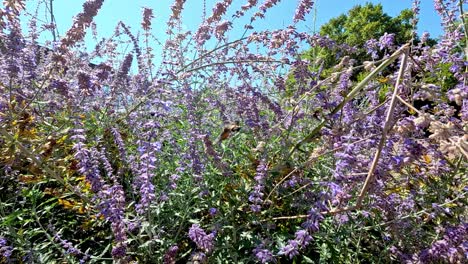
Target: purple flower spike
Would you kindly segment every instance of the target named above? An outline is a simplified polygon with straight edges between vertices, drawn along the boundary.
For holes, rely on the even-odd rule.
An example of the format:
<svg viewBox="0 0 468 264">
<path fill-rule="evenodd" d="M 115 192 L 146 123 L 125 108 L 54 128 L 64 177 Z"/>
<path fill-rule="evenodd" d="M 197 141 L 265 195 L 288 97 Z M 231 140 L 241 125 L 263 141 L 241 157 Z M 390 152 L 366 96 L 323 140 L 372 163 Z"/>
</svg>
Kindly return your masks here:
<svg viewBox="0 0 468 264">
<path fill-rule="evenodd" d="M 214 233 L 207 235 L 203 229 L 197 224 L 193 224 L 191 228 L 189 230 L 189 237 L 197 246 L 200 249 L 207 253 L 209 253 L 213 250 L 214 246 L 213 242 L 214 238 Z"/>
</svg>

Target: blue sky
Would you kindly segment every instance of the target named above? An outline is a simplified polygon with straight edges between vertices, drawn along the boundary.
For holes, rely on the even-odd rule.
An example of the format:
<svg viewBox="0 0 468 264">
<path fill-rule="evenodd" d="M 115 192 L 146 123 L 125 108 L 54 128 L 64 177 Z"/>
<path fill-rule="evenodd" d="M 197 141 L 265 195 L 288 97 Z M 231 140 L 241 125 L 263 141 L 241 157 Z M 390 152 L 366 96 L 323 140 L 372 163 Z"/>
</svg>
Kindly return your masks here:
<svg viewBox="0 0 468 264">
<path fill-rule="evenodd" d="M 135 34 L 141 21 L 141 8 L 145 6 L 154 9 L 155 18 L 153 26 L 153 34 L 161 37 L 165 35 L 165 24 L 170 14 L 170 6 L 174 0 L 136 0 L 132 1 L 124 0 L 107 0 L 95 19 L 100 37 L 109 37 L 120 20 L 131 27 Z M 412 0 L 394 0 L 372 1 L 344 0 L 316 0 L 316 13 L 312 12 L 307 17 L 307 21 L 298 24 L 298 30 L 312 32 L 330 19 L 348 11 L 353 6 L 367 2 L 382 3 L 385 12 L 392 16 L 397 15 L 403 8 L 411 8 Z M 265 19 L 254 22 L 256 30 L 281 28 L 291 24 L 293 15 L 298 1 L 294 0 L 284 0 L 268 11 Z M 84 0 L 54 0 L 55 17 L 58 25 L 59 32 L 62 36 L 71 25 L 73 16 L 81 11 Z M 422 0 L 422 5 L 418 32 L 429 31 L 432 37 L 436 37 L 441 34 L 440 19 L 433 9 L 433 0 Z M 203 0 L 187 0 L 184 10 L 182 14 L 185 28 L 194 31 L 200 23 Z M 241 6 L 245 4 L 248 0 L 234 0 L 232 6 L 227 12 L 231 14 Z M 29 12 L 33 12 L 40 1 L 27 1 L 27 8 Z M 215 0 L 206 0 L 208 15 L 210 13 Z M 48 20 L 44 9 L 40 7 L 39 19 Z M 237 21 L 237 28 L 241 29 L 246 22 L 246 19 Z M 41 42 L 51 38 L 51 34 L 42 34 Z M 241 30 L 232 33 L 241 35 Z M 93 42 L 88 37 L 88 42 Z M 259 0 L 260 4 L 265 0 Z"/>
<path fill-rule="evenodd" d="M 105 0 L 103 5 L 95 19 L 98 35 L 98 40 L 112 36 L 119 21 L 123 22 L 130 27 L 133 34 L 137 37 L 141 26 L 142 7 L 148 7 L 154 10 L 153 28 L 152 32 L 160 42 L 164 42 L 166 38 L 165 27 L 171 12 L 170 7 L 174 0 Z M 302 21 L 296 25 L 298 31 L 312 33 L 319 30 L 320 26 L 330 19 L 346 12 L 354 6 L 368 2 L 381 3 L 385 12 L 391 16 L 397 16 L 402 9 L 411 8 L 412 0 L 384 0 L 380 1 L 370 0 L 365 1 L 359 0 L 315 0 L 315 10 L 306 16 L 306 21 Z M 282 0 L 278 5 L 268 10 L 265 19 L 254 21 L 255 31 L 280 29 L 292 24 L 293 16 L 299 0 Z M 59 33 L 62 37 L 72 24 L 73 16 L 82 11 L 82 6 L 85 0 L 54 0 L 54 11 Z M 418 30 L 419 34 L 428 30 L 433 38 L 438 37 L 442 32 L 440 18 L 434 10 L 432 0 L 422 0 L 420 19 Z M 187 0 L 182 14 L 184 29 L 195 31 L 202 20 L 203 0 Z M 44 3 L 50 0 L 31 0 L 26 2 L 28 12 L 33 13 L 37 8 L 39 20 L 46 23 L 50 21 L 50 15 L 46 12 Z M 249 21 L 251 16 L 257 9 L 253 8 L 245 17 L 234 22 L 234 27 L 229 36 L 231 40 L 238 39 L 244 32 L 244 25 Z M 243 5 L 247 3 L 247 0 L 233 0 L 233 4 L 228 10 L 226 19 L 230 19 L 232 15 Z M 89 30 L 85 42 L 88 53 L 93 51 L 96 43 Z M 150 44 L 156 55 L 153 61 L 157 66 L 160 62 L 160 58 L 161 46 Z M 52 40 L 52 34 L 44 31 L 40 36 L 39 41 L 42 45 L 48 40 Z M 206 0 L 207 15 L 211 14 L 213 5 L 220 0 Z M 126 45 L 121 47 L 122 57 L 133 48 Z M 22 21 L 25 31 L 27 31 L 26 22 Z M 132 69 L 137 70 L 134 62 Z M 257 0 L 261 3 L 266 0 Z M 93 60 L 96 64 L 98 61 Z"/>
</svg>

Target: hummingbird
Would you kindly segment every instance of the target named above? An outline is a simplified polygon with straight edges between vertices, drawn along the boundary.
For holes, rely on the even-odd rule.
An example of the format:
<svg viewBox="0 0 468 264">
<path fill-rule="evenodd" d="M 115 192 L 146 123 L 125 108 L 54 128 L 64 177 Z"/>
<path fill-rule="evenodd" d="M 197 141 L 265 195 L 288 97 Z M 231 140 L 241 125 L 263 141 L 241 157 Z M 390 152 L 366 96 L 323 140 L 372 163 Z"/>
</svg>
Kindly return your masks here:
<svg viewBox="0 0 468 264">
<path fill-rule="evenodd" d="M 219 136 L 217 143 L 219 143 L 225 140 L 231 136 L 231 134 L 237 132 L 241 129 L 239 121 L 235 121 L 235 122 L 228 124 L 224 126 L 223 130 Z"/>
</svg>

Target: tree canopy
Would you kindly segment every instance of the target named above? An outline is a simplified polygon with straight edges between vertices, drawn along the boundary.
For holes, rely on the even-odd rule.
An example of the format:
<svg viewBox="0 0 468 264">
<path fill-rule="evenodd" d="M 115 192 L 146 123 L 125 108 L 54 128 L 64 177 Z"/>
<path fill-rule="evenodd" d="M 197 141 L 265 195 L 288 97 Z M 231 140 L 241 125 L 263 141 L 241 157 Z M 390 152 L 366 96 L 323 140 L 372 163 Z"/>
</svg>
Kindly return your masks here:
<svg viewBox="0 0 468 264">
<path fill-rule="evenodd" d="M 402 10 L 398 16 L 392 17 L 384 12 L 381 4 L 366 3 L 365 5 L 358 5 L 354 7 L 346 13 L 332 19 L 321 27 L 319 33 L 323 36 L 327 36 L 338 44 L 345 44 L 357 47 L 357 51 L 353 54 L 347 54 L 344 52 L 338 52 L 325 48 L 312 48 L 305 53 L 305 58 L 316 58 L 317 56 L 325 60 L 325 68 L 335 65 L 342 56 L 349 55 L 353 58 L 359 61 L 365 60 L 371 57 L 365 53 L 364 45 L 368 39 L 378 39 L 385 34 L 395 34 L 394 41 L 396 45 L 404 43 L 410 40 L 412 28 L 411 21 L 413 14 L 409 9 Z"/>
</svg>

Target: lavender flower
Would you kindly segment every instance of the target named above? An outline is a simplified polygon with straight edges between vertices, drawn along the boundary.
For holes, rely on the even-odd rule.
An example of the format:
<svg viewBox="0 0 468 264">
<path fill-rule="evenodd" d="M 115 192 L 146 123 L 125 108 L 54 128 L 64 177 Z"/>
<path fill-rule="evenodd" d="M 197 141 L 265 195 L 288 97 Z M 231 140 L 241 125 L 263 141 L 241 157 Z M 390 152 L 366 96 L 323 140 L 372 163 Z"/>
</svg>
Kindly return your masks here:
<svg viewBox="0 0 468 264">
<path fill-rule="evenodd" d="M 267 172 L 267 165 L 265 159 L 261 160 L 258 166 L 257 167 L 257 172 L 254 178 L 257 184 L 253 187 L 253 191 L 250 193 L 249 200 L 252 204 L 251 207 L 250 205 L 252 211 L 257 213 L 260 212 L 261 208 L 261 204 L 263 203 L 264 190 L 264 186 Z"/>
<path fill-rule="evenodd" d="M 104 216 L 106 220 L 111 222 L 113 226 L 114 235 L 118 241 L 126 241 L 124 219 L 125 199 L 125 195 L 123 189 L 119 184 L 115 184 L 115 185 L 111 187 L 106 185 L 100 194 L 101 198 L 101 201 L 97 208 L 100 209 L 100 213 Z"/>
<path fill-rule="evenodd" d="M 165 264 L 175 264 L 176 262 L 176 256 L 179 249 L 180 248 L 176 245 L 172 246 L 166 251 L 166 252 L 163 259 L 164 263 Z"/>
<path fill-rule="evenodd" d="M 186 0 L 175 0 L 172 6 L 171 7 L 172 12 L 170 20 L 178 20 L 180 19 L 180 15 L 183 9 L 183 6 Z"/>
<path fill-rule="evenodd" d="M 309 235 L 308 231 L 304 230 L 298 230 L 295 234 L 295 239 L 294 239 L 297 243 L 300 249 L 301 248 L 305 248 L 308 244 L 309 246 L 310 241 L 312 241 L 312 237 Z"/>
<path fill-rule="evenodd" d="M 77 74 L 78 84 L 78 86 L 81 92 L 84 94 L 88 95 L 91 90 L 93 89 L 91 80 L 91 76 L 87 73 L 82 71 Z"/>
<path fill-rule="evenodd" d="M 85 29 L 90 26 L 93 19 L 96 16 L 104 1 L 105 0 L 87 0 L 83 5 L 83 12 L 79 13 L 74 19 L 72 27 L 66 32 L 65 36 L 62 40 L 62 48 L 70 47 L 74 45 L 75 43 L 80 41 L 84 39 L 85 33 Z"/>
<path fill-rule="evenodd" d="M 195 35 L 194 36 L 195 41 L 196 39 L 197 44 L 201 46 L 202 45 L 208 40 L 211 38 L 211 34 L 210 34 L 212 27 L 208 23 L 204 23 L 200 25 Z"/>
<path fill-rule="evenodd" d="M 52 80 L 49 86 L 49 90 L 50 89 L 53 91 L 55 91 L 63 96 L 68 98 L 69 96 L 69 91 L 68 82 L 62 79 L 55 79 L 53 80 Z"/>
<path fill-rule="evenodd" d="M 232 2 L 232 0 L 222 0 L 222 1 L 215 3 L 212 14 L 207 20 L 208 23 L 211 24 L 220 21 L 221 17 L 225 14 L 227 9 Z"/>
<path fill-rule="evenodd" d="M 177 183 L 180 178 L 180 175 L 178 174 L 172 174 L 169 178 L 169 189 L 174 190 L 177 188 Z"/>
<path fill-rule="evenodd" d="M 75 129 L 75 135 L 70 138 L 76 140 L 76 142 L 73 146 L 73 150 L 75 151 L 74 157 L 78 160 L 78 172 L 85 176 L 87 181 L 91 184 L 91 190 L 96 193 L 102 188 L 103 184 L 100 174 L 98 161 L 95 158 L 101 155 L 94 149 L 88 150 L 84 144 L 85 138 L 83 129 Z"/>
<path fill-rule="evenodd" d="M 78 256 L 82 255 L 87 256 L 87 254 L 83 253 L 70 242 L 64 239 L 63 240 L 61 236 L 59 233 L 55 233 L 54 238 L 53 236 L 54 241 L 59 243 L 65 251 L 65 253 L 74 256 Z M 50 226 L 48 227 L 51 228 L 54 233 L 55 231 Z"/>
<path fill-rule="evenodd" d="M 310 0 L 301 0 L 295 12 L 294 19 L 293 17 L 293 22 L 296 23 L 300 20 L 304 20 L 305 19 L 305 15 L 309 13 L 312 8 L 314 1 Z"/>
<path fill-rule="evenodd" d="M 125 148 L 125 144 L 122 139 L 121 135 L 117 129 L 115 128 L 111 128 L 111 132 L 114 137 L 114 141 L 118 148 L 121 160 L 124 162 L 125 161 L 127 156 Z"/>
<path fill-rule="evenodd" d="M 383 36 L 380 37 L 378 47 L 379 45 L 379 49 L 382 50 L 386 48 L 389 49 L 393 48 L 395 36 L 396 35 L 392 33 L 390 34 L 389 35 L 386 31 Z"/>
<path fill-rule="evenodd" d="M 373 39 L 371 39 L 366 41 L 364 46 L 365 46 L 367 54 L 371 55 L 372 59 L 377 59 L 378 57 L 377 48 L 380 44 L 377 40 Z"/>
<path fill-rule="evenodd" d="M 216 38 L 221 39 L 224 35 L 227 30 L 228 30 L 232 23 L 229 21 L 225 20 L 218 23 L 215 28 L 215 34 Z"/>
<path fill-rule="evenodd" d="M 323 215 L 316 209 L 312 208 L 314 209 L 309 210 L 307 219 L 302 225 L 303 228 L 307 230 L 311 233 L 318 231 L 319 229 L 320 222 L 324 219 Z"/>
<path fill-rule="evenodd" d="M 215 208 L 211 208 L 209 209 L 209 213 L 211 216 L 215 216 L 218 212 L 219 211 Z"/>
<path fill-rule="evenodd" d="M 256 6 L 257 2 L 257 0 L 248 0 L 248 3 L 244 5 L 241 7 L 243 11 L 246 11 L 250 9 L 255 6 Z"/>
<path fill-rule="evenodd" d="M 312 238 L 306 230 L 298 230 L 295 234 L 295 239 L 291 240 L 289 240 L 287 244 L 281 248 L 279 252 L 277 253 L 280 255 L 287 255 L 291 260 L 294 256 L 299 255 L 299 250 L 305 248 L 312 240 Z"/>
<path fill-rule="evenodd" d="M 265 0 L 261 6 L 259 8 L 264 14 L 267 10 L 268 9 L 272 7 L 278 3 L 280 1 L 278 0 Z"/>
<path fill-rule="evenodd" d="M 456 263 L 462 263 L 464 258 L 466 261 L 466 254 L 468 247 L 468 245 L 466 241 L 466 237 L 468 237 L 468 223 L 461 223 L 460 225 L 453 227 L 447 227 L 445 233 L 442 239 L 436 241 L 432 244 L 430 248 L 424 250 L 419 254 L 418 259 L 423 263 L 435 262 Z"/>
<path fill-rule="evenodd" d="M 261 248 L 255 248 L 253 251 L 254 254 L 257 260 L 263 263 L 273 262 L 274 261 L 274 257 L 272 252 L 270 250 Z"/>
<path fill-rule="evenodd" d="M 213 242 L 214 238 L 214 233 L 210 233 L 208 236 L 205 232 L 198 224 L 193 224 L 189 230 L 188 234 L 190 239 L 197 245 L 197 247 L 207 253 L 209 253 L 213 250 L 214 246 Z"/>
<path fill-rule="evenodd" d="M 2 256 L 7 262 L 8 263 L 10 262 L 10 258 L 12 254 L 12 250 L 13 251 L 12 247 L 7 245 L 7 241 L 4 237 L 0 237 L 0 256 Z"/>
<path fill-rule="evenodd" d="M 159 127 L 159 124 L 153 121 L 143 124 L 143 131 L 142 137 L 138 142 L 139 148 L 138 146 L 139 157 L 138 161 L 134 165 L 132 169 L 137 177 L 135 177 L 133 184 L 134 189 L 137 190 L 140 196 L 140 201 L 135 206 L 138 213 L 142 214 L 148 211 L 149 207 L 154 200 L 155 202 L 155 188 L 153 183 L 154 173 L 156 166 L 157 159 L 156 154 L 160 152 L 161 148 L 161 142 L 157 141 L 154 141 L 156 134 L 155 130 Z"/>
<path fill-rule="evenodd" d="M 130 53 L 126 55 L 122 64 L 116 76 L 116 79 L 119 80 L 126 80 L 132 64 L 133 57 L 134 56 Z"/>
<path fill-rule="evenodd" d="M 299 250 L 298 252 L 299 246 L 299 245 L 297 241 L 295 240 L 289 240 L 287 244 L 283 247 L 281 249 L 278 253 L 280 255 L 285 255 L 289 257 L 291 259 L 295 256 L 299 255 Z"/>
<path fill-rule="evenodd" d="M 154 18 L 153 11 L 153 9 L 145 7 L 143 9 L 143 20 L 141 24 L 143 29 L 146 31 L 152 30 L 151 29 L 151 19 Z"/>
<path fill-rule="evenodd" d="M 121 259 L 125 257 L 126 255 L 126 249 L 127 247 L 125 243 L 119 243 L 114 246 L 113 247 L 111 252 L 112 256 L 116 259 Z"/>
<path fill-rule="evenodd" d="M 411 20 L 412 28 L 413 26 L 413 32 L 412 30 L 413 37 L 416 36 L 417 33 L 416 30 L 419 19 L 420 7 L 421 1 L 419 0 L 413 0 L 412 7 L 413 16 Z"/>
</svg>

